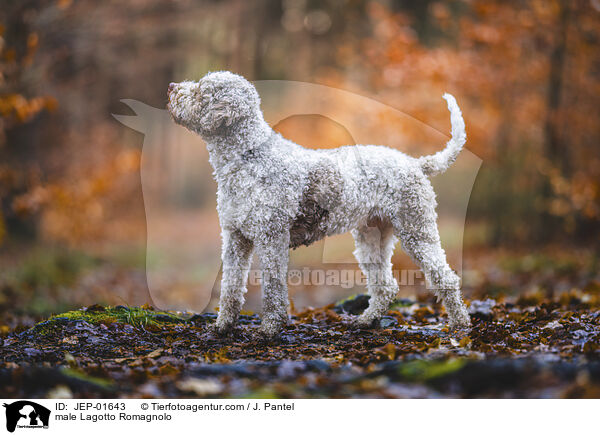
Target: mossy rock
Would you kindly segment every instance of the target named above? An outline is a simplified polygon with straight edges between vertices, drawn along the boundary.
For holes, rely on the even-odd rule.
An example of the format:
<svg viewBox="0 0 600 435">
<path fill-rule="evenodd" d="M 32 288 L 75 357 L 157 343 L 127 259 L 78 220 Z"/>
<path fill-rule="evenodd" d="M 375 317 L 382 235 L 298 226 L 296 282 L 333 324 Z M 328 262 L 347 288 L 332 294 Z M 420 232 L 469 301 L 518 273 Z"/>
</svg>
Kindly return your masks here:
<svg viewBox="0 0 600 435">
<path fill-rule="evenodd" d="M 356 294 L 339 301 L 335 304 L 333 310 L 339 314 L 346 313 L 356 315 L 360 315 L 369 305 L 370 296 L 366 294 Z M 397 298 L 390 306 L 389 310 L 395 310 L 399 308 L 406 307 L 413 305 L 416 302 L 409 299 L 403 298 Z"/>
<path fill-rule="evenodd" d="M 51 316 L 48 320 L 40 322 L 34 326 L 33 332 L 39 334 L 44 335 L 58 327 L 63 326 L 72 322 L 86 322 L 92 324 L 102 324 L 107 325 L 115 323 L 129 324 L 137 328 L 148 329 L 160 329 L 164 326 L 173 326 L 177 324 L 187 323 L 187 319 L 179 315 L 166 311 L 157 311 L 152 307 L 145 305 L 141 307 L 127 307 L 123 306 L 109 307 L 105 307 L 98 305 L 94 305 L 87 307 Z"/>
<path fill-rule="evenodd" d="M 366 294 L 357 294 L 346 298 L 336 303 L 333 309 L 337 314 L 346 313 L 356 315 L 360 314 L 368 307 L 370 296 Z"/>
</svg>

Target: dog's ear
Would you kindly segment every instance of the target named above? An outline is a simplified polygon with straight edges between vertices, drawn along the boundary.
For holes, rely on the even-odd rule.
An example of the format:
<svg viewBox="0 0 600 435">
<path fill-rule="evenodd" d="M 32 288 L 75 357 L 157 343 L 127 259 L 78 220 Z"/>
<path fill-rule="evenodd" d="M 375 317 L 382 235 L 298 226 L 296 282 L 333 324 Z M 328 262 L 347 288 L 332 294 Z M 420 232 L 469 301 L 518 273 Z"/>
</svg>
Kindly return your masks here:
<svg viewBox="0 0 600 435">
<path fill-rule="evenodd" d="M 237 114 L 232 102 L 224 100 L 212 104 L 207 114 L 207 120 L 210 125 L 208 127 L 212 129 L 216 129 L 222 126 L 230 126 L 236 119 L 238 114 Z"/>
<path fill-rule="evenodd" d="M 213 132 L 221 127 L 229 127 L 241 117 L 248 110 L 246 102 L 240 101 L 225 95 L 219 98 L 219 100 L 211 103 L 206 113 L 201 120 L 201 123 L 203 130 Z"/>
</svg>

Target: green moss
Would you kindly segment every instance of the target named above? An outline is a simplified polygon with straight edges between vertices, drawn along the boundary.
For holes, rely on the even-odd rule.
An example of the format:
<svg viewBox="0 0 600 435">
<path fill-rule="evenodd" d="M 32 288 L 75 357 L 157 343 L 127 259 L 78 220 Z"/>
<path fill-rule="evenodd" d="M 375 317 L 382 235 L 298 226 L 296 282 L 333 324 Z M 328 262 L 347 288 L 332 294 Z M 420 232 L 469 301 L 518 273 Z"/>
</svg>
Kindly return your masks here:
<svg viewBox="0 0 600 435">
<path fill-rule="evenodd" d="M 395 299 L 393 303 L 391 304 L 390 305 L 389 310 L 397 310 L 398 308 L 409 307 L 416 303 L 416 302 L 409 299 Z"/>
<path fill-rule="evenodd" d="M 37 334 L 45 335 L 52 331 L 55 327 L 67 322 L 78 321 L 85 321 L 92 324 L 126 323 L 138 328 L 159 328 L 164 325 L 171 325 L 187 322 L 184 318 L 172 313 L 164 311 L 156 311 L 150 307 L 104 307 L 96 305 L 86 309 L 74 310 L 51 316 L 48 320 L 39 323 L 34 327 Z"/>
<path fill-rule="evenodd" d="M 247 394 L 239 396 L 236 396 L 236 398 L 242 399 L 279 399 L 281 398 L 273 389 L 268 387 L 259 388 L 252 391 Z"/>
<path fill-rule="evenodd" d="M 91 376 L 84 373 L 78 370 L 70 368 L 61 368 L 61 372 L 64 376 L 86 382 L 102 389 L 108 390 L 113 388 L 114 384 L 112 380 Z"/>
<path fill-rule="evenodd" d="M 444 361 L 422 360 L 416 360 L 403 364 L 398 367 L 398 372 L 404 379 L 413 381 L 424 382 L 453 373 L 464 367 L 466 363 L 466 359 L 449 359 Z"/>
</svg>

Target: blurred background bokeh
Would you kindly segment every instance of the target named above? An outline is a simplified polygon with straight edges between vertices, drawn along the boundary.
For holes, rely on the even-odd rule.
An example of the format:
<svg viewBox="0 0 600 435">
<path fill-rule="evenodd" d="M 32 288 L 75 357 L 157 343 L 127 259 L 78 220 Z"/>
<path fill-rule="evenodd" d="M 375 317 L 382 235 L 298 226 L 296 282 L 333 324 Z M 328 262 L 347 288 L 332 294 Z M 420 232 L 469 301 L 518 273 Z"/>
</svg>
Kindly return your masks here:
<svg viewBox="0 0 600 435">
<path fill-rule="evenodd" d="M 600 218 L 600 0 L 311 1 L 307 0 L 217 1 L 117 0 L 0 0 L 0 313 L 23 312 L 38 316 L 90 303 L 131 304 L 153 303 L 146 281 L 147 210 L 144 206 L 140 168 L 144 135 L 120 124 L 111 114 L 135 115 L 120 99 L 133 99 L 159 109 L 165 108 L 168 82 L 199 78 L 209 71 L 227 69 L 253 80 L 285 80 L 314 83 L 368 97 L 408 115 L 404 122 L 382 112 L 371 120 L 369 129 L 390 138 L 384 143 L 417 156 L 441 149 L 450 123 L 441 95 L 449 91 L 457 97 L 467 123 L 468 149 L 482 160 L 466 214 L 462 255 L 463 287 L 467 297 L 501 297 L 519 294 L 551 294 L 598 286 Z M 183 159 L 177 141 L 195 142 L 204 165 L 196 171 L 197 182 L 171 196 L 174 212 L 154 219 L 158 233 L 177 227 L 187 240 L 198 240 L 197 278 L 212 288 L 217 277 L 220 240 L 213 185 L 201 142 L 176 129 L 161 136 L 162 163 Z M 307 113 L 279 120 L 276 126 L 285 136 L 311 147 L 331 147 L 355 142 L 351 129 L 330 118 Z M 296 307 L 329 303 L 359 290 L 313 285 L 289 290 Z M 297 250 L 291 267 L 322 266 L 322 246 Z M 348 238 L 338 238 L 328 250 L 341 265 L 352 255 Z M 448 221 L 442 232 L 449 244 L 464 223 Z M 397 269 L 414 268 L 399 248 L 393 262 Z M 194 288 L 169 289 L 169 293 L 185 301 Z M 251 288 L 248 309 L 259 308 L 258 290 Z M 430 297 L 415 286 L 408 286 L 405 296 Z"/>
</svg>

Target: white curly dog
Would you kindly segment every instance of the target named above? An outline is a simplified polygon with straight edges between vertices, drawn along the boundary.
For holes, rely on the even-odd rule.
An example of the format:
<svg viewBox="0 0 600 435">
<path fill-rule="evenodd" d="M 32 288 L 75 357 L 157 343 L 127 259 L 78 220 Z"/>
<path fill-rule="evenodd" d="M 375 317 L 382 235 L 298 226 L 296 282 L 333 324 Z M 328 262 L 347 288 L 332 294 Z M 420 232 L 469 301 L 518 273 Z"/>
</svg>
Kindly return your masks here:
<svg viewBox="0 0 600 435">
<path fill-rule="evenodd" d="M 444 150 L 430 156 L 414 158 L 388 147 L 368 145 L 347 146 L 328 150 L 307 149 L 281 136 L 266 123 L 260 108 L 260 98 L 254 86 L 241 76 L 228 72 L 211 72 L 198 81 L 187 81 L 169 84 L 167 107 L 175 122 L 200 135 L 206 143 L 218 188 L 217 205 L 223 240 L 222 254 L 223 272 L 216 331 L 223 334 L 236 324 L 243 302 L 252 254 L 256 252 L 261 263 L 263 300 L 262 333 L 273 337 L 288 320 L 287 268 L 290 248 L 307 245 L 327 236 L 351 231 L 356 243 L 355 255 L 367 280 L 369 306 L 355 321 L 360 326 L 370 326 L 384 315 L 397 294 L 398 286 L 393 276 L 391 260 L 395 243 L 399 237 L 403 248 L 423 271 L 428 285 L 442 302 L 448 314 L 450 328 L 468 327 L 470 319 L 461 297 L 459 278 L 449 266 L 438 234 L 435 194 L 428 177 L 445 171 L 456 159 L 466 140 L 465 127 L 461 112 L 453 96 L 444 94 L 451 115 L 452 137 Z"/>
</svg>

